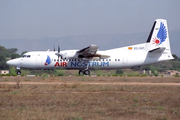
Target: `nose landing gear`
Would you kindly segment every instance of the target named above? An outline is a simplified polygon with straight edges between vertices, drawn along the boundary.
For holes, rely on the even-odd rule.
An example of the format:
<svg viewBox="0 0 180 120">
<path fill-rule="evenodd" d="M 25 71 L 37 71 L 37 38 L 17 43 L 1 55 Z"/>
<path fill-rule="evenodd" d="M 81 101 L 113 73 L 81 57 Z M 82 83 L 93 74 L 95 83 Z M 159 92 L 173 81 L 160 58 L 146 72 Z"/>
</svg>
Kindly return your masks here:
<svg viewBox="0 0 180 120">
<path fill-rule="evenodd" d="M 21 71 L 19 70 L 16 71 L 17 75 L 21 75 Z"/>
<path fill-rule="evenodd" d="M 21 75 L 21 72 L 20 67 L 17 67 L 16 69 L 16 73 L 17 75 Z"/>
</svg>

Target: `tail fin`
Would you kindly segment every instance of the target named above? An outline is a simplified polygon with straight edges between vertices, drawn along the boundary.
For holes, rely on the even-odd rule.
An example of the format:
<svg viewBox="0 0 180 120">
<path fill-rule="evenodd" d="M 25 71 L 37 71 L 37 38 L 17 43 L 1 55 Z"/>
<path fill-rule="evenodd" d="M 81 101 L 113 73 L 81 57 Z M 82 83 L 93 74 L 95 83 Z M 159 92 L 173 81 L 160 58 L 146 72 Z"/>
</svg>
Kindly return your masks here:
<svg viewBox="0 0 180 120">
<path fill-rule="evenodd" d="M 169 35 L 168 30 L 167 21 L 163 19 L 156 19 L 154 23 L 148 38 L 146 43 L 145 50 L 150 52 L 153 53 L 151 52 L 162 53 L 166 53 L 171 54 L 170 44 L 169 39 Z"/>
</svg>

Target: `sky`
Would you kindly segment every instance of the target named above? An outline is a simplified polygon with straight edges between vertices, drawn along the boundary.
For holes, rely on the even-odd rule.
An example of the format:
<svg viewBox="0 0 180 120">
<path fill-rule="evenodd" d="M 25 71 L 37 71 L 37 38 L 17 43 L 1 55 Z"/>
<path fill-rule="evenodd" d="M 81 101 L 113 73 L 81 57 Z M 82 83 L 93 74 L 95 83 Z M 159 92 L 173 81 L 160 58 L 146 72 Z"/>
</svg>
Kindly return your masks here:
<svg viewBox="0 0 180 120">
<path fill-rule="evenodd" d="M 54 37 L 54 38 L 66 36 L 77 36 L 81 35 L 102 34 L 113 34 L 120 33 L 127 34 L 136 33 L 149 32 L 155 19 L 160 18 L 166 19 L 168 22 L 168 26 L 169 30 L 173 30 L 180 29 L 180 6 L 180 0 L 0 0 L 0 39 L 20 39 L 24 38 L 29 39 L 36 39 L 46 37 Z"/>
</svg>

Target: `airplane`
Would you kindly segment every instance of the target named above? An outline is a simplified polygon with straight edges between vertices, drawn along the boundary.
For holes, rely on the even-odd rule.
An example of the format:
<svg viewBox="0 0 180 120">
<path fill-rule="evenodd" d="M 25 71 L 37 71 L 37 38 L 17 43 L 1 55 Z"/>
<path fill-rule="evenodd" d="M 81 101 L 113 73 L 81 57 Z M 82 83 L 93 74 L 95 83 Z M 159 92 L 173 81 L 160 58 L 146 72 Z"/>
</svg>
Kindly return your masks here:
<svg viewBox="0 0 180 120">
<path fill-rule="evenodd" d="M 130 68 L 145 65 L 154 63 L 162 61 L 170 60 L 174 59 L 171 53 L 169 38 L 167 22 L 165 19 L 156 19 L 151 30 L 147 40 L 146 43 L 138 44 L 119 48 L 111 49 L 103 51 L 98 51 L 98 46 L 93 44 L 85 48 L 78 50 L 66 50 L 60 51 L 60 48 L 58 44 L 58 51 L 49 51 L 51 50 L 43 51 L 34 51 L 25 53 L 22 57 L 10 60 L 6 62 L 9 65 L 18 67 L 17 68 L 17 75 L 21 75 L 21 71 L 20 68 L 31 69 L 55 69 L 57 68 L 70 70 L 68 69 L 74 69 L 79 70 L 79 75 L 88 75 L 90 74 L 90 70 L 98 68 L 101 69 L 115 69 Z"/>
</svg>

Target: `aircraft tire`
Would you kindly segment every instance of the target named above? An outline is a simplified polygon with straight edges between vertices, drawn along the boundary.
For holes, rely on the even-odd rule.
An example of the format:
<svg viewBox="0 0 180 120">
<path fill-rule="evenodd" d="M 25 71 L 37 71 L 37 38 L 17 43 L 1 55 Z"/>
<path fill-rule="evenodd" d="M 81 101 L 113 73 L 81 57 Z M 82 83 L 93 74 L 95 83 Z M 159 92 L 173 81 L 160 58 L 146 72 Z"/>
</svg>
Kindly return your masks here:
<svg viewBox="0 0 180 120">
<path fill-rule="evenodd" d="M 81 70 L 79 70 L 79 75 L 84 75 L 84 72 Z"/>
<path fill-rule="evenodd" d="M 21 71 L 19 69 L 17 72 L 17 75 L 21 75 Z"/>
<path fill-rule="evenodd" d="M 89 70 L 85 70 L 84 73 L 85 75 L 89 75 L 90 73 L 90 71 Z"/>
</svg>

